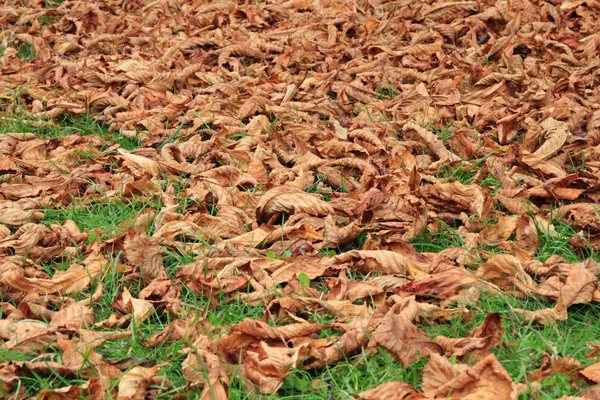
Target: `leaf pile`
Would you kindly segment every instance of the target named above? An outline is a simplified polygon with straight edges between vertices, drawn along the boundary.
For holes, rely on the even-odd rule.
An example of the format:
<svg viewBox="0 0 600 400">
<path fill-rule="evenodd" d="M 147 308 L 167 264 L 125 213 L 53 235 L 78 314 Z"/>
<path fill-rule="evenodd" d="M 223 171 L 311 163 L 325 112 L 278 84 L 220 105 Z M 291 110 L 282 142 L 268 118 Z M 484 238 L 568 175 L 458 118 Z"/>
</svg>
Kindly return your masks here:
<svg viewBox="0 0 600 400">
<path fill-rule="evenodd" d="M 32 1 L 7 2 L 0 7 L 0 101 L 5 126 L 16 127 L 20 121 L 42 130 L 65 117 L 92 115 L 118 137 L 139 140 L 140 148 L 127 148 L 85 131 L 51 137 L 11 128 L 0 136 L 0 334 L 3 349 L 33 356 L 0 363 L 4 392 L 17 399 L 26 396 L 21 377 L 55 373 L 80 379 L 83 383 L 40 392 L 38 398 L 142 398 L 173 389 L 168 377 L 159 373 L 164 364 L 139 365 L 130 360 L 109 360 L 96 350 L 105 343 L 141 334 L 136 327 L 153 317 L 165 324 L 164 330 L 138 339 L 148 348 L 183 340 L 181 371 L 188 385 L 202 393 L 201 399 L 226 399 L 231 375 L 239 374 L 249 392 L 276 393 L 292 369 L 317 370 L 365 352 L 386 350 L 404 366 L 428 356 L 420 390 L 404 382 L 392 381 L 355 395 L 363 399 L 474 398 L 516 399 L 530 385 L 556 369 L 600 383 L 599 363 L 583 368 L 574 359 L 549 359 L 524 382 L 514 382 L 491 351 L 503 342 L 502 314 L 492 313 L 466 337 L 429 337 L 419 325 L 469 317 L 470 309 L 484 294 L 542 298 L 550 304 L 545 310 L 512 309 L 527 322 L 546 324 L 567 320 L 570 306 L 600 300 L 598 263 L 590 256 L 600 247 L 599 186 L 600 175 L 599 4 L 593 1 L 400 1 L 266 0 L 262 2 L 153 1 L 54 2 Z M 568 223 L 577 230 L 569 245 L 585 262 L 565 258 L 559 253 L 540 261 L 540 249 L 557 235 L 556 223 Z M 220 326 L 207 316 L 235 301 L 265 309 L 263 317 Z M 89 220 L 101 208 L 130 209 L 111 229 L 49 216 L 85 209 Z M 460 243 L 438 252 L 419 252 L 414 244 L 448 231 Z M 203 310 L 189 305 L 189 295 L 208 300 Z M 188 262 L 173 261 L 172 255 L 188 256 Z M 103 290 L 119 282 L 117 293 Z"/>
</svg>

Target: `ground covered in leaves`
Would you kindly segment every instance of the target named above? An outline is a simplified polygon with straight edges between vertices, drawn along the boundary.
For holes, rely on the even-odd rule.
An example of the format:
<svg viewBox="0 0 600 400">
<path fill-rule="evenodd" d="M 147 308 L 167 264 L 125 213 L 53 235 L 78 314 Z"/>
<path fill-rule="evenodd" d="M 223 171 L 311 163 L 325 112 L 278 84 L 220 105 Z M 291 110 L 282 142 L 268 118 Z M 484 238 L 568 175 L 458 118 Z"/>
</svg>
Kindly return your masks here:
<svg viewBox="0 0 600 400">
<path fill-rule="evenodd" d="M 600 292 L 597 250 L 600 246 L 600 166 L 599 35 L 600 3 L 594 0 L 545 1 L 293 0 L 246 1 L 120 0 L 101 1 L 7 0 L 0 8 L 0 373 L 2 398 L 80 399 L 269 398 L 335 399 L 600 398 L 600 343 Z"/>
</svg>

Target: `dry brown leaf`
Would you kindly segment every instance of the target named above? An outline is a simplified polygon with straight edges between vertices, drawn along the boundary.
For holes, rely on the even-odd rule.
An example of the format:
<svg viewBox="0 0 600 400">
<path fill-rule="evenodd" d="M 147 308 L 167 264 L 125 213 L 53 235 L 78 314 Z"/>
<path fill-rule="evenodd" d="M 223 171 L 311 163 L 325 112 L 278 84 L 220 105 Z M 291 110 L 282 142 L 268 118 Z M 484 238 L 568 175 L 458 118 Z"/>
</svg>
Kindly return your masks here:
<svg viewBox="0 0 600 400">
<path fill-rule="evenodd" d="M 541 310 L 532 311 L 517 309 L 513 309 L 513 311 L 525 317 L 525 322 L 534 321 L 538 322 L 544 325 L 548 325 L 558 321 L 563 321 L 567 319 L 567 310 L 571 305 L 576 304 L 589 302 L 593 300 L 595 291 L 598 285 L 598 281 L 594 274 L 579 263 L 573 265 L 569 271 L 569 275 L 565 284 L 561 289 L 555 307 Z"/>
<path fill-rule="evenodd" d="M 491 258 L 477 269 L 477 276 L 490 281 L 506 291 L 515 295 L 522 297 L 530 293 L 535 292 L 537 285 L 529 275 L 525 271 L 519 259 L 514 256 L 504 254 L 500 254 Z"/>
<path fill-rule="evenodd" d="M 407 383 L 400 381 L 388 381 L 374 388 L 363 391 L 355 395 L 355 398 L 367 400 L 401 400 L 406 398 L 410 395 L 418 393 L 417 390 Z"/>
<path fill-rule="evenodd" d="M 585 368 L 578 372 L 585 378 L 595 383 L 600 383 L 600 363 L 595 363 Z"/>
<path fill-rule="evenodd" d="M 377 345 L 382 347 L 388 351 L 406 367 L 419 359 L 435 354 L 441 354 L 443 351 L 441 346 L 428 338 L 426 334 L 419 329 L 402 315 L 397 315 L 391 310 L 381 321 L 378 327 L 372 334 L 372 339 Z"/>
<path fill-rule="evenodd" d="M 158 365 L 150 368 L 147 368 L 136 366 L 121 376 L 118 387 L 117 399 L 128 400 L 141 399 L 145 398 L 147 387 L 151 380 L 156 374 L 161 369 L 162 365 Z"/>
<path fill-rule="evenodd" d="M 128 314 L 132 314 L 133 320 L 138 324 L 147 319 L 154 310 L 154 307 L 151 302 L 147 300 L 137 299 L 132 296 L 126 286 L 122 291 L 114 301 L 113 306 L 124 313 Z"/>
<path fill-rule="evenodd" d="M 517 399 L 520 388 L 512 382 L 511 378 L 492 353 L 473 366 L 461 364 L 452 365 L 448 360 L 434 353 L 423 371 L 423 391 L 428 398 L 467 399 L 481 399 L 485 398 L 504 399 Z"/>
<path fill-rule="evenodd" d="M 144 235 L 137 235 L 132 238 L 126 237 L 125 244 L 125 255 L 130 263 L 139 267 L 142 279 L 142 283 L 146 285 L 155 280 L 161 280 L 166 278 L 166 272 L 163 265 L 163 258 L 159 247 L 160 243 L 156 238 L 149 238 Z"/>
<path fill-rule="evenodd" d="M 430 267 L 426 264 L 412 260 L 402 254 L 386 250 L 352 250 L 331 258 L 328 262 L 329 265 L 334 265 L 352 262 L 353 263 L 358 262 L 355 266 L 366 271 L 366 272 L 378 270 L 388 274 L 397 274 L 414 277 L 418 277 L 427 276 L 426 272 Z"/>
<path fill-rule="evenodd" d="M 187 358 L 183 361 L 182 368 L 183 374 L 187 382 L 191 385 L 197 385 L 204 388 L 200 396 L 201 400 L 224 400 L 228 399 L 227 390 L 229 379 L 217 356 L 203 349 L 197 349 L 189 352 Z"/>
<path fill-rule="evenodd" d="M 83 328 L 87 328 L 94 324 L 95 320 L 95 316 L 92 310 L 85 306 L 78 303 L 72 303 L 74 304 L 67 305 L 54 314 L 49 324 L 50 327 L 55 328 L 59 328 L 71 330 L 77 330 Z"/>
<path fill-rule="evenodd" d="M 256 217 L 257 221 L 277 221 L 283 214 L 305 213 L 317 216 L 323 216 L 333 214 L 334 210 L 329 204 L 322 200 L 318 196 L 304 192 L 298 188 L 293 186 L 283 186 L 274 188 L 262 195 L 258 203 L 256 210 Z"/>
</svg>

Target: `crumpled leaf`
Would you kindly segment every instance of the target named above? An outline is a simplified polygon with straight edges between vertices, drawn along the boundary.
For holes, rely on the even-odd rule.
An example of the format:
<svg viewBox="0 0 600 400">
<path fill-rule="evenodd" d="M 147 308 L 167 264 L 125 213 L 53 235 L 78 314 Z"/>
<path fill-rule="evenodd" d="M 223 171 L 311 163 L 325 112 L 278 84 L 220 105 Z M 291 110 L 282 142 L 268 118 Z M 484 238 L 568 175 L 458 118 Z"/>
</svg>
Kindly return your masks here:
<svg viewBox="0 0 600 400">
<path fill-rule="evenodd" d="M 118 387 L 117 399 L 129 400 L 130 399 L 143 399 L 148 385 L 157 372 L 161 369 L 162 365 L 158 365 L 153 367 L 147 368 L 136 366 L 121 376 Z"/>
<path fill-rule="evenodd" d="M 434 353 L 423 371 L 423 391 L 428 398 L 469 399 L 491 398 L 506 399 L 517 399 L 520 391 L 520 387 L 513 383 L 511 378 L 492 353 L 471 367 L 460 363 L 452 365 L 448 360 Z"/>
<path fill-rule="evenodd" d="M 504 254 L 500 254 L 491 258 L 485 263 L 480 266 L 477 271 L 477 276 L 481 277 L 497 285 L 504 290 L 521 297 L 529 293 L 534 292 L 537 286 L 533 280 L 526 272 L 523 268 L 518 258 Z"/>
<path fill-rule="evenodd" d="M 304 192 L 298 188 L 293 186 L 282 186 L 270 190 L 261 196 L 256 209 L 256 215 L 257 221 L 270 221 L 275 219 L 284 214 L 290 214 L 302 212 L 317 216 L 325 216 L 334 212 L 331 206 L 317 196 Z"/>
<path fill-rule="evenodd" d="M 375 343 L 388 351 L 406 367 L 418 359 L 429 356 L 432 354 L 442 354 L 442 347 L 428 338 L 426 334 L 416 327 L 412 322 L 402 315 L 397 315 L 391 310 L 381 321 L 376 329 L 372 334 L 372 339 Z"/>
<path fill-rule="evenodd" d="M 354 398 L 368 400 L 401 400 L 412 394 L 418 393 L 417 390 L 407 383 L 400 381 L 388 381 L 390 382 L 385 382 L 374 388 L 366 390 L 356 394 Z"/>
<path fill-rule="evenodd" d="M 207 399 L 224 400 L 228 399 L 227 390 L 229 379 L 217 356 L 203 349 L 194 349 L 188 353 L 187 357 L 182 364 L 182 372 L 187 382 L 192 385 L 200 385 L 203 389 L 200 399 Z"/>
<path fill-rule="evenodd" d="M 571 305 L 576 304 L 590 302 L 594 297 L 594 292 L 598 285 L 598 281 L 593 273 L 580 264 L 575 264 L 571 269 L 565 285 L 561 289 L 555 307 L 541 310 L 531 311 L 519 309 L 513 309 L 514 312 L 521 314 L 525 317 L 525 322 L 534 321 L 544 325 L 548 325 L 558 321 L 563 321 L 567 319 L 567 310 Z"/>
</svg>

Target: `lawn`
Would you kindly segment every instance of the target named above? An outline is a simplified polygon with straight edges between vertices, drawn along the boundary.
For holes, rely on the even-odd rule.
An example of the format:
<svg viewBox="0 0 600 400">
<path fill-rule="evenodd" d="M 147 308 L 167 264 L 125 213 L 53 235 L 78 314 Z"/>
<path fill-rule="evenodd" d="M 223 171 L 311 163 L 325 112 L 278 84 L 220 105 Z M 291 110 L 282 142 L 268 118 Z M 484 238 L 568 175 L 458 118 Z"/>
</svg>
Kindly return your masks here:
<svg viewBox="0 0 600 400">
<path fill-rule="evenodd" d="M 600 12 L 591 2 L 546 3 L 305 0 L 223 1 L 98 2 L 8 0 L 0 9 L 0 357 L 1 398 L 120 399 L 518 399 L 597 398 L 600 394 L 600 302 L 598 117 L 596 26 Z"/>
</svg>

